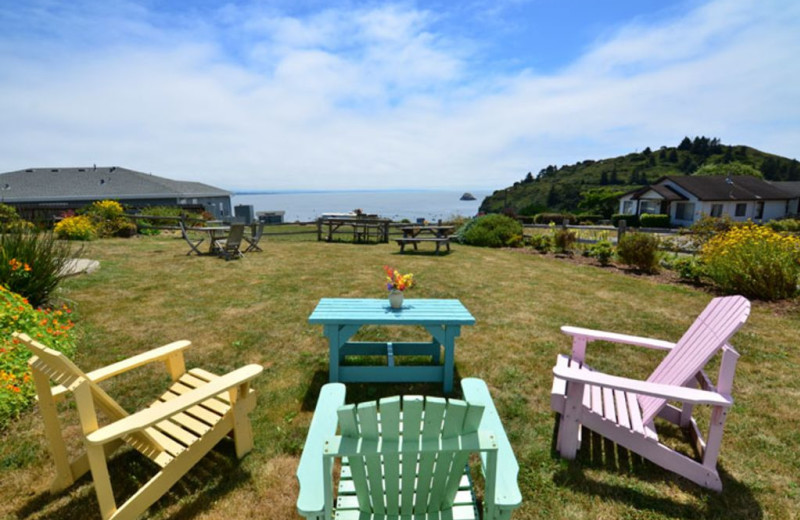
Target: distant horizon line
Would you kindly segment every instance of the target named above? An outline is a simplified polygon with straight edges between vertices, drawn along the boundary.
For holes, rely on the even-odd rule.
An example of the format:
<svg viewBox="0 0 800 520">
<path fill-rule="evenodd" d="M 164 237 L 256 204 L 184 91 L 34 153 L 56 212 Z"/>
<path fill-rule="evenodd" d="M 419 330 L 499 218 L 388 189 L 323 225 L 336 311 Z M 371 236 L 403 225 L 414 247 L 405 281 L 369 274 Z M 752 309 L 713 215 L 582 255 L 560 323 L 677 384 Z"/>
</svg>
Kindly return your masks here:
<svg viewBox="0 0 800 520">
<path fill-rule="evenodd" d="M 376 192 L 394 193 L 401 192 L 460 192 L 456 189 L 426 188 L 408 188 L 386 189 L 366 189 L 296 189 L 274 190 L 230 190 L 234 195 L 269 195 L 288 194 L 321 193 L 353 193 Z M 495 190 L 482 188 L 465 189 L 462 193 L 467 193 L 471 191 L 492 193 Z"/>
</svg>

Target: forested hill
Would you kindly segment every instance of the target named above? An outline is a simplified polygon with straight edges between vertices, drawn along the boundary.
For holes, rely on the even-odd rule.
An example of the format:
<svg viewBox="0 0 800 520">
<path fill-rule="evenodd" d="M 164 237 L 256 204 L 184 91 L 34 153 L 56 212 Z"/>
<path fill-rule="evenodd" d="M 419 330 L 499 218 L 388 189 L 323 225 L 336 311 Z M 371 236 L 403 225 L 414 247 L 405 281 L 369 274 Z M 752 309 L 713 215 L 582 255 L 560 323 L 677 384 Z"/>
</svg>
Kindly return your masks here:
<svg viewBox="0 0 800 520">
<path fill-rule="evenodd" d="M 640 152 L 598 161 L 586 160 L 572 165 L 548 166 L 535 175 L 531 173 L 510 187 L 496 191 L 482 202 L 480 211 L 488 213 L 506 213 L 518 215 L 532 215 L 547 211 L 567 211 L 575 213 L 601 214 L 607 217 L 617 212 L 617 196 L 648 184 L 665 175 L 740 175 L 744 174 L 761 175 L 767 180 L 800 181 L 800 163 L 796 160 L 766 153 L 750 147 L 723 145 L 718 138 L 696 137 L 692 139 L 685 137 L 677 147 L 663 147 L 654 151 L 648 148 Z"/>
</svg>

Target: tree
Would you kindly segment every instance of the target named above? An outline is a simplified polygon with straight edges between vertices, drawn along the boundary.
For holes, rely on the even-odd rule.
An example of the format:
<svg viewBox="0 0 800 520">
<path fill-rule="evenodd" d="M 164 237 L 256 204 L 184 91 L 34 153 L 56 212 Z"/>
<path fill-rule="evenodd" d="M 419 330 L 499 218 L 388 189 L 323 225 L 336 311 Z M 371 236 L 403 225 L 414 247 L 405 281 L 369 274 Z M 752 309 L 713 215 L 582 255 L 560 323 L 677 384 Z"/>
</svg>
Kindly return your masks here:
<svg viewBox="0 0 800 520">
<path fill-rule="evenodd" d="M 601 174 L 600 181 L 600 185 L 607 185 L 608 183 L 608 176 L 606 171 L 603 171 Z"/>
<path fill-rule="evenodd" d="M 698 176 L 720 175 L 723 176 L 751 176 L 763 178 L 762 172 L 752 166 L 735 161 L 727 164 L 706 164 L 695 171 L 693 175 Z"/>
<path fill-rule="evenodd" d="M 688 136 L 683 139 L 677 148 L 678 150 L 685 151 L 690 151 L 692 148 L 692 141 L 691 141 L 688 137 Z"/>
<path fill-rule="evenodd" d="M 670 151 L 667 158 L 668 162 L 673 163 L 677 163 L 678 161 L 678 155 L 676 149 L 672 148 Z"/>
<path fill-rule="evenodd" d="M 578 204 L 579 208 L 590 214 L 598 214 L 602 215 L 606 218 L 610 218 L 612 214 L 616 213 L 619 205 L 619 197 L 625 192 L 607 188 L 596 188 L 585 191 L 581 195 L 581 199 Z"/>
<path fill-rule="evenodd" d="M 526 183 L 530 183 L 534 181 L 533 177 L 531 172 L 528 172 L 523 182 Z"/>
</svg>

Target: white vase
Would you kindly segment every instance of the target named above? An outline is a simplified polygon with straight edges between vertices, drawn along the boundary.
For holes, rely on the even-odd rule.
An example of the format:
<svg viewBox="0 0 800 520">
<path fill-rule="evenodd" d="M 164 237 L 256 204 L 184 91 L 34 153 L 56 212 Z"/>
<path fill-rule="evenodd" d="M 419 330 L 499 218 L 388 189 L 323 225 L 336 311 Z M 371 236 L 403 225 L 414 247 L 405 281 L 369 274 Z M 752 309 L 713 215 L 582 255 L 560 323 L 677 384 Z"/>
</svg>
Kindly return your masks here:
<svg viewBox="0 0 800 520">
<path fill-rule="evenodd" d="M 391 308 L 398 309 L 402 308 L 403 301 L 404 295 L 402 291 L 398 290 L 392 290 L 389 294 L 389 300 Z"/>
</svg>

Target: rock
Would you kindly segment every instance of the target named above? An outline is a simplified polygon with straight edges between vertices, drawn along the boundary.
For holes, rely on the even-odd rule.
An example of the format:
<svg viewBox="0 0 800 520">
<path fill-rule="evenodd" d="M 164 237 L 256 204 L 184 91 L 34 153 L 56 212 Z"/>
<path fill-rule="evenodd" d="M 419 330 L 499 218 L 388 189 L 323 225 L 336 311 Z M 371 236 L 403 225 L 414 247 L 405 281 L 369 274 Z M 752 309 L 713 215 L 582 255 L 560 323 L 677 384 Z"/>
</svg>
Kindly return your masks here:
<svg viewBox="0 0 800 520">
<path fill-rule="evenodd" d="M 472 201 L 477 199 L 471 194 L 472 193 L 467 192 L 466 192 L 461 196 L 460 200 L 465 201 Z"/>
</svg>

